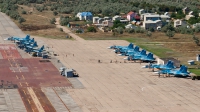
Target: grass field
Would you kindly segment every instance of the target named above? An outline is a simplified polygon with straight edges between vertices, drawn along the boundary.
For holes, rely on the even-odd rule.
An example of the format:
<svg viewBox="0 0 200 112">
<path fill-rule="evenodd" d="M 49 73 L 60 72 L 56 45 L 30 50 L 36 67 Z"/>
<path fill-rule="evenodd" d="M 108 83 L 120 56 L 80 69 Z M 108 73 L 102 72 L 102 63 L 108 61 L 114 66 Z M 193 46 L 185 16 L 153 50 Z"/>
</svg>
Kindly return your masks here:
<svg viewBox="0 0 200 112">
<path fill-rule="evenodd" d="M 198 76 L 200 76 L 200 69 L 189 69 L 189 71 L 197 75 Z"/>
</svg>

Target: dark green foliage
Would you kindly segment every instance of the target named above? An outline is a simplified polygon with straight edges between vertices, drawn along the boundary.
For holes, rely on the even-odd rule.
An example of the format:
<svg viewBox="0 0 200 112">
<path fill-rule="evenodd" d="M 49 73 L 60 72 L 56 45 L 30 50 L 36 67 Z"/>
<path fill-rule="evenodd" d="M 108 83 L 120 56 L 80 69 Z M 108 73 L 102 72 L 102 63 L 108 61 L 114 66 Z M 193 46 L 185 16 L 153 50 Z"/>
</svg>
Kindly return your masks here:
<svg viewBox="0 0 200 112">
<path fill-rule="evenodd" d="M 125 28 L 125 24 L 121 23 L 120 20 L 115 20 L 113 23 L 113 28 L 112 26 L 113 29 L 116 28 L 120 27 Z"/>
<path fill-rule="evenodd" d="M 152 36 L 152 35 L 151 31 L 147 31 L 146 35 L 150 37 Z"/>
<path fill-rule="evenodd" d="M 149 28 L 150 33 L 151 32 L 154 32 L 156 30 L 153 28 Z"/>
<path fill-rule="evenodd" d="M 177 13 L 177 14 L 173 12 L 171 15 L 172 18 L 179 19 L 185 18 L 185 14 L 181 11 L 183 10 L 179 10 Z"/>
<path fill-rule="evenodd" d="M 28 13 L 24 10 L 20 13 L 25 14 L 26 14 Z"/>
<path fill-rule="evenodd" d="M 69 18 L 61 17 L 60 20 L 60 25 L 64 26 L 69 24 L 70 21 Z"/>
<path fill-rule="evenodd" d="M 87 28 L 87 31 L 90 32 L 96 32 L 97 31 L 95 27 L 91 26 Z"/>
<path fill-rule="evenodd" d="M 20 24 L 26 21 L 24 18 L 20 17 L 19 16 L 18 21 Z"/>
<path fill-rule="evenodd" d="M 199 46 L 199 42 L 200 42 L 199 38 L 194 35 L 193 34 L 193 39 L 196 45 Z"/>
<path fill-rule="evenodd" d="M 60 28 L 60 31 L 63 32 L 63 28 Z"/>
<path fill-rule="evenodd" d="M 168 30 L 172 31 L 176 31 L 175 30 L 174 26 L 170 23 L 168 24 L 167 24 L 163 27 L 162 27 L 161 31 L 163 32 L 167 32 Z"/>
<path fill-rule="evenodd" d="M 199 33 L 200 31 L 200 25 L 198 25 L 194 28 L 194 32 Z"/>
<path fill-rule="evenodd" d="M 42 12 L 45 8 L 46 7 L 42 6 L 36 5 L 36 9 L 40 12 Z"/>
<path fill-rule="evenodd" d="M 77 31 L 76 29 L 76 33 L 82 33 L 82 30 L 78 29 Z"/>
<path fill-rule="evenodd" d="M 53 11 L 54 16 L 56 16 L 58 13 L 59 12 Z"/>
<path fill-rule="evenodd" d="M 52 18 L 50 21 L 51 24 L 55 24 L 56 20 L 55 18 Z"/>
<path fill-rule="evenodd" d="M 120 34 L 123 34 L 123 29 L 124 31 L 123 27 L 119 27 L 115 29 L 116 32 Z"/>
<path fill-rule="evenodd" d="M 175 31 L 168 30 L 166 33 L 166 37 L 167 36 L 170 38 L 174 36 L 175 35 Z"/>
<path fill-rule="evenodd" d="M 193 24 L 200 22 L 200 18 L 196 17 L 191 17 L 188 21 L 188 23 L 192 25 Z"/>
<path fill-rule="evenodd" d="M 134 33 L 136 31 L 134 29 L 130 28 L 124 30 L 129 33 Z"/>
</svg>

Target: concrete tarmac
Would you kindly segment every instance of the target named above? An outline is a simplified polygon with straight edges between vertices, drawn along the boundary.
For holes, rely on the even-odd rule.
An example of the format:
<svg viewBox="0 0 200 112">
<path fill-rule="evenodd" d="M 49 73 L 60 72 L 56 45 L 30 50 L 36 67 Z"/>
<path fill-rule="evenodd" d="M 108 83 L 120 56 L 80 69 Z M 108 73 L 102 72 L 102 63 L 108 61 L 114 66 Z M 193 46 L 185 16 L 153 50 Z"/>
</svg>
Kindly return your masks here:
<svg viewBox="0 0 200 112">
<path fill-rule="evenodd" d="M 75 40 L 59 40 L 43 38 L 37 38 L 41 39 L 49 45 L 54 45 L 53 50 L 60 56 L 56 57 L 67 67 L 70 68 L 74 68 L 78 73 L 80 77 L 78 78 L 80 82 L 84 85 L 85 89 L 68 89 L 67 92 L 71 95 L 74 100 L 81 108 L 85 112 L 161 112 L 175 112 L 179 111 L 184 112 L 198 112 L 200 104 L 199 105 L 200 96 L 199 98 L 200 89 L 198 86 L 200 82 L 185 78 L 179 78 L 171 77 L 165 78 L 161 77 L 159 79 L 156 74 L 152 73 L 150 69 L 143 69 L 140 67 L 146 64 L 142 63 L 124 63 L 123 59 L 124 57 L 118 56 L 110 49 L 106 48 L 114 44 L 117 45 L 128 45 L 128 42 L 121 40 L 92 40 L 90 41 L 82 39 L 76 35 Z M 64 27 L 62 27 L 64 31 L 70 32 Z M 102 63 L 98 63 L 99 59 Z M 111 59 L 113 63 L 110 63 Z M 117 63 L 114 62 L 117 60 Z"/>
</svg>

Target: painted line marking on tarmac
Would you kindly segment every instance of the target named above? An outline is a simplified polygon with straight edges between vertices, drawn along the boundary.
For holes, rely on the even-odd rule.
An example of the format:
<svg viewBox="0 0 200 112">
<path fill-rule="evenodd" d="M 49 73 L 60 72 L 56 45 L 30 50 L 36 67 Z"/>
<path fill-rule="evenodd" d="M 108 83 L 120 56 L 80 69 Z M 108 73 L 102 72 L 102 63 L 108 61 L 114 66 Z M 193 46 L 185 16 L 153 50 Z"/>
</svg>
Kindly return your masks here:
<svg viewBox="0 0 200 112">
<path fill-rule="evenodd" d="M 31 104 L 29 98 L 28 100 L 29 104 Z"/>
<path fill-rule="evenodd" d="M 36 105 L 36 106 L 39 111 L 40 112 L 45 112 L 42 106 L 37 97 L 35 93 L 31 87 L 29 87 L 27 88 L 29 93 L 30 93 L 30 97 L 31 96 L 33 100 Z"/>
<path fill-rule="evenodd" d="M 23 91 L 26 96 L 26 93 L 23 89 Z"/>
<path fill-rule="evenodd" d="M 23 79 L 25 79 L 25 78 L 22 74 Z"/>
<path fill-rule="evenodd" d="M 16 74 L 16 78 L 19 79 L 17 75 Z"/>
<path fill-rule="evenodd" d="M 29 85 L 26 81 L 26 85 L 29 86 Z"/>
<path fill-rule="evenodd" d="M 21 82 L 19 82 L 21 86 L 22 86 Z"/>
</svg>

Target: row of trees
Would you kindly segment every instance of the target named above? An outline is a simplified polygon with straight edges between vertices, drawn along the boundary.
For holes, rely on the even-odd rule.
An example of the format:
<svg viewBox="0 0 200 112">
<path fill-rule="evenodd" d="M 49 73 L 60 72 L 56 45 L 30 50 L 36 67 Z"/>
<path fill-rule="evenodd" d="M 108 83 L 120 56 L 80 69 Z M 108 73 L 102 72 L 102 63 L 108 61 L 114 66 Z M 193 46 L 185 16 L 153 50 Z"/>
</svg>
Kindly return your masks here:
<svg viewBox="0 0 200 112">
<path fill-rule="evenodd" d="M 200 3 L 193 0 L 172 0 L 168 1 L 164 0 L 118 0 L 70 0 L 47 0 L 49 1 L 43 0 L 0 0 L 0 3 L 4 3 L 7 2 L 11 4 L 29 5 L 32 4 L 43 4 L 43 6 L 37 6 L 36 8 L 40 11 L 45 10 L 43 9 L 48 9 L 62 13 L 73 13 L 75 14 L 79 12 L 86 11 L 90 11 L 95 14 L 100 14 L 100 13 L 107 16 L 108 15 L 115 15 L 121 13 L 126 13 L 130 11 L 130 10 L 137 11 L 142 8 L 148 11 L 149 12 L 165 12 L 172 11 L 172 12 L 181 10 L 184 6 L 187 6 L 191 8 L 192 9 L 196 9 L 200 4 Z"/>
<path fill-rule="evenodd" d="M 18 20 L 19 23 L 21 24 L 21 23 L 26 21 L 23 17 L 22 18 L 18 12 L 17 13 L 18 5 L 16 5 L 17 1 L 15 0 L 1 0 L 0 2 L 0 6 L 1 12 L 5 13 L 13 19 Z"/>
</svg>

